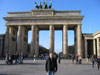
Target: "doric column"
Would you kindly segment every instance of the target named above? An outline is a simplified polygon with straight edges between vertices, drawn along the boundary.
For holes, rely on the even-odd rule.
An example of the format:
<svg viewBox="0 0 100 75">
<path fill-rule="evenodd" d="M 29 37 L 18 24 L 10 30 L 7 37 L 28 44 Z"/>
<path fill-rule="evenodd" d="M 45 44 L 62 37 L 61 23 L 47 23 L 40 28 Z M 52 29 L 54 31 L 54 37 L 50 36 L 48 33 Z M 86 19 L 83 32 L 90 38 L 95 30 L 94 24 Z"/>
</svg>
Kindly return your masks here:
<svg viewBox="0 0 100 75">
<path fill-rule="evenodd" d="M 0 39 L 0 57 L 4 56 L 3 55 L 2 52 L 3 54 L 3 39 L 4 41 L 3 37 L 3 35 Z"/>
<path fill-rule="evenodd" d="M 68 39 L 67 34 L 67 29 L 68 31 L 67 25 L 63 25 L 63 55 L 66 56 L 67 56 L 68 52 L 68 40 L 67 37 Z"/>
<path fill-rule="evenodd" d="M 9 26 L 9 53 L 11 54 L 15 54 L 16 52 L 17 39 L 17 30 L 15 28 L 11 26 L 10 28 Z"/>
<path fill-rule="evenodd" d="M 5 54 L 9 52 L 9 28 L 10 27 L 6 26 L 6 30 L 5 37 L 5 41 L 4 45 L 5 43 L 4 50 L 4 57 L 5 55 Z"/>
<path fill-rule="evenodd" d="M 39 30 L 38 26 L 36 26 L 35 35 L 35 54 L 37 58 L 39 55 Z"/>
<path fill-rule="evenodd" d="M 95 39 L 93 39 L 93 47 L 94 51 L 93 49 L 93 54 L 96 55 L 96 48 L 95 43 Z"/>
<path fill-rule="evenodd" d="M 76 28 L 75 26 L 74 33 L 74 52 L 76 56 L 77 52 L 77 46 L 76 39 L 77 41 L 76 36 Z"/>
<path fill-rule="evenodd" d="M 88 54 L 87 51 L 87 39 L 85 39 L 85 57 L 86 59 Z"/>
<path fill-rule="evenodd" d="M 17 48 L 17 52 L 21 52 L 22 50 L 22 33 L 23 29 L 22 31 L 23 27 L 22 26 L 18 26 L 18 39 Z"/>
<path fill-rule="evenodd" d="M 31 51 L 31 56 L 33 56 L 35 52 L 35 26 L 33 24 L 31 27 L 31 32 L 32 30 L 31 35 L 31 50 L 30 53 Z"/>
<path fill-rule="evenodd" d="M 12 54 L 11 50 L 12 52 L 11 44 L 12 46 L 12 27 L 9 27 L 9 53 Z"/>
<path fill-rule="evenodd" d="M 31 51 L 31 56 L 36 55 L 37 58 L 39 55 L 39 30 L 38 26 L 32 25 L 31 28 L 32 31 L 31 36 L 31 49 L 30 53 Z"/>
<path fill-rule="evenodd" d="M 97 38 L 97 56 L 100 56 L 100 47 L 99 38 Z"/>
<path fill-rule="evenodd" d="M 27 53 L 28 45 L 28 31 L 27 27 L 23 26 L 22 29 L 22 33 L 21 31 L 22 35 L 21 34 L 22 38 L 22 46 L 21 53 L 22 51 L 24 55 L 25 53 L 25 55 L 29 53 Z"/>
<path fill-rule="evenodd" d="M 81 30 L 81 25 L 77 25 L 77 55 L 83 56 L 82 55 L 82 38 L 81 35 L 82 37 Z"/>
<path fill-rule="evenodd" d="M 49 48 L 50 52 L 54 52 L 54 25 L 50 25 L 49 27 L 50 33 L 50 37 L 49 40 L 50 38 L 49 43 Z"/>
</svg>

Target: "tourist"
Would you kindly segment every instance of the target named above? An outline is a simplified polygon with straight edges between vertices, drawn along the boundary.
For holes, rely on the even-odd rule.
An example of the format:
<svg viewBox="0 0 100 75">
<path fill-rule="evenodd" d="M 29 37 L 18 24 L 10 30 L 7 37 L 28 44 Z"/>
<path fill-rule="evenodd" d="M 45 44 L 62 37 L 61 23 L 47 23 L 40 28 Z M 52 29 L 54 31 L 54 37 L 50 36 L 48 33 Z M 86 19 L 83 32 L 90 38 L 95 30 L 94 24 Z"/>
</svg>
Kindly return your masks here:
<svg viewBox="0 0 100 75">
<path fill-rule="evenodd" d="M 79 59 L 78 55 L 76 55 L 76 64 L 78 64 L 79 63 L 78 59 Z"/>
<path fill-rule="evenodd" d="M 98 56 L 97 61 L 97 66 L 99 70 L 100 67 L 100 56 Z"/>
<path fill-rule="evenodd" d="M 92 68 L 94 68 L 95 59 L 93 55 L 91 58 Z"/>
<path fill-rule="evenodd" d="M 54 58 L 53 53 L 50 53 L 49 56 L 50 57 L 46 60 L 45 69 L 47 73 L 47 75 L 55 75 L 55 74 L 57 71 L 57 60 Z"/>
<path fill-rule="evenodd" d="M 58 62 L 60 65 L 61 59 L 61 57 L 59 52 L 58 57 Z"/>
<path fill-rule="evenodd" d="M 76 55 L 72 55 L 72 64 L 74 64 L 75 56 Z"/>
<path fill-rule="evenodd" d="M 20 62 L 22 65 L 24 57 L 24 56 L 22 52 L 21 53 L 21 58 Z"/>
<path fill-rule="evenodd" d="M 13 65 L 14 58 L 14 54 L 11 55 L 11 61 Z"/>
<path fill-rule="evenodd" d="M 95 63 L 97 61 L 97 57 L 98 56 L 94 55 Z"/>
<path fill-rule="evenodd" d="M 8 55 L 8 63 L 6 64 L 12 64 L 12 60 L 10 52 Z"/>
<path fill-rule="evenodd" d="M 15 58 L 15 64 L 18 64 L 18 58 L 19 56 L 17 52 L 16 51 Z"/>
<path fill-rule="evenodd" d="M 80 55 L 78 59 L 79 64 L 82 64 L 82 57 Z"/>
<path fill-rule="evenodd" d="M 87 55 L 88 63 L 90 62 L 90 57 L 91 56 Z"/>
<path fill-rule="evenodd" d="M 9 57 L 7 52 L 6 55 L 5 61 L 7 62 L 5 62 L 7 65 L 9 61 Z"/>
<path fill-rule="evenodd" d="M 23 53 L 21 53 L 23 52 L 19 53 L 18 62 L 20 64 L 24 63 L 23 62 Z"/>
<path fill-rule="evenodd" d="M 34 63 L 36 60 L 36 55 L 34 55 Z"/>
</svg>

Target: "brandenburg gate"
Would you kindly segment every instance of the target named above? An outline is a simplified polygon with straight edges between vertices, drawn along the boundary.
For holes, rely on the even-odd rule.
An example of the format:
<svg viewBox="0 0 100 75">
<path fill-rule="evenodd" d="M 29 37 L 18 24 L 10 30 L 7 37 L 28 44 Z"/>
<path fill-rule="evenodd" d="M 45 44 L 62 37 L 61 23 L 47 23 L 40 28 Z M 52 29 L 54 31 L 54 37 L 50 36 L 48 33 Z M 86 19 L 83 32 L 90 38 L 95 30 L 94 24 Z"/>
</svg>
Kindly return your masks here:
<svg viewBox="0 0 100 75">
<path fill-rule="evenodd" d="M 84 16 L 81 16 L 80 13 L 82 11 L 56 11 L 53 9 L 33 9 L 33 10 L 26 12 L 8 12 L 8 16 L 4 18 L 6 22 L 6 28 L 5 43 L 5 47 L 4 51 L 5 53 L 10 52 L 8 53 L 15 54 L 17 52 L 24 52 L 22 53 L 27 54 L 28 46 L 28 39 L 31 39 L 31 46 L 30 53 L 33 57 L 34 53 L 36 56 L 39 56 L 39 31 L 42 30 L 49 30 L 50 33 L 48 34 L 50 35 L 49 42 L 49 50 L 52 52 L 54 52 L 55 48 L 54 50 L 54 42 L 55 34 L 55 30 L 62 30 L 63 34 L 62 37 L 63 35 L 63 41 L 62 39 L 63 44 L 62 49 L 63 55 L 67 56 L 66 55 L 68 54 L 68 30 L 74 30 L 75 40 L 74 38 L 75 42 L 75 52 L 77 55 L 81 55 L 82 57 L 82 34 L 81 30 L 82 24 L 82 20 Z M 31 30 L 31 38 L 28 38 L 28 31 Z"/>
</svg>

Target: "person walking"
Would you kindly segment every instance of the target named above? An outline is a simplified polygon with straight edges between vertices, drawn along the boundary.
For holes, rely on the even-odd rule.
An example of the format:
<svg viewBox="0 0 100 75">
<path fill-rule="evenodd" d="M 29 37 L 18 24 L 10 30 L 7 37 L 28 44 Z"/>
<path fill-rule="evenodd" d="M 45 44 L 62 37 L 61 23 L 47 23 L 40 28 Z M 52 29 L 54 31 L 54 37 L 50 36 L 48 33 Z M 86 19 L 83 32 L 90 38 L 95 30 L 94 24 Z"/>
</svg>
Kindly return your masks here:
<svg viewBox="0 0 100 75">
<path fill-rule="evenodd" d="M 23 64 L 24 55 L 21 51 L 21 58 L 20 63 Z"/>
<path fill-rule="evenodd" d="M 72 64 L 74 64 L 75 56 L 73 53 L 72 58 Z"/>
<path fill-rule="evenodd" d="M 79 64 L 82 64 L 82 58 L 80 54 L 78 60 Z"/>
<path fill-rule="evenodd" d="M 87 60 L 89 64 L 90 61 L 90 55 L 87 55 Z"/>
<path fill-rule="evenodd" d="M 6 59 L 5 57 L 6 63 L 7 65 L 9 61 L 9 57 L 7 52 L 6 55 Z"/>
<path fill-rule="evenodd" d="M 58 62 L 60 65 L 61 59 L 61 57 L 59 52 L 58 57 Z"/>
<path fill-rule="evenodd" d="M 98 56 L 97 61 L 97 65 L 99 71 L 100 65 L 100 56 Z"/>
<path fill-rule="evenodd" d="M 76 55 L 76 64 L 80 63 L 79 62 L 79 59 L 78 61 L 79 57 L 80 56 Z"/>
<path fill-rule="evenodd" d="M 91 58 L 92 66 L 93 69 L 94 67 L 95 59 L 93 55 Z"/>
<path fill-rule="evenodd" d="M 34 55 L 34 63 L 36 60 L 36 55 Z"/>
<path fill-rule="evenodd" d="M 15 58 L 15 64 L 18 64 L 18 58 L 19 56 L 17 52 L 16 51 Z"/>
<path fill-rule="evenodd" d="M 45 69 L 47 73 L 47 75 L 55 75 L 55 74 L 57 71 L 57 58 L 56 60 L 53 56 L 53 53 L 50 53 L 49 56 L 50 57 L 46 60 Z"/>
</svg>

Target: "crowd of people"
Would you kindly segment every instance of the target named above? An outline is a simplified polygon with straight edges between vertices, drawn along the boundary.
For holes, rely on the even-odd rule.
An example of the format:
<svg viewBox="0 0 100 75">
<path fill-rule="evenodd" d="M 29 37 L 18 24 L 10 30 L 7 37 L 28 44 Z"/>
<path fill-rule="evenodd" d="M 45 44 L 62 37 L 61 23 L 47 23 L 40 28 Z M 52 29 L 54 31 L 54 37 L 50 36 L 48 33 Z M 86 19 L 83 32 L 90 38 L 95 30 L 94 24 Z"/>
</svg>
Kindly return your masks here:
<svg viewBox="0 0 100 75">
<path fill-rule="evenodd" d="M 92 67 L 93 69 L 95 64 L 98 68 L 99 70 L 100 66 L 100 56 L 97 57 L 96 55 L 91 55 L 93 56 L 87 56 L 88 61 L 91 65 L 92 63 Z"/>
<path fill-rule="evenodd" d="M 88 54 L 87 59 L 88 63 L 92 64 L 93 69 L 95 64 L 98 68 L 99 70 L 100 66 L 100 56 L 97 57 L 96 55 L 89 56 Z M 76 64 L 82 64 L 82 57 L 77 55 L 75 56 L 76 55 L 72 55 L 72 63 L 73 65 L 76 59 Z"/>
<path fill-rule="evenodd" d="M 5 57 L 6 63 L 7 64 L 22 64 L 23 62 L 24 56 L 22 52 L 14 54 L 13 55 L 9 53 L 6 54 L 6 59 Z"/>
<path fill-rule="evenodd" d="M 59 53 L 58 55 L 53 53 L 50 53 L 48 59 L 46 60 L 45 69 L 47 73 L 47 75 L 55 75 L 55 73 L 56 73 L 58 68 L 57 65 L 57 59 L 59 64 L 61 63 L 61 59 L 62 59 L 61 55 Z M 9 54 L 11 53 L 7 54 L 6 55 L 6 64 L 22 64 L 23 62 L 24 56 L 22 52 L 18 53 L 17 53 L 13 55 Z M 93 69 L 95 64 L 96 66 L 97 64 L 98 70 L 100 67 L 100 56 L 97 57 L 96 55 L 91 55 L 93 56 L 87 56 L 87 59 L 90 64 L 92 64 Z M 73 55 L 75 54 L 71 55 L 72 63 L 73 64 L 82 64 L 82 57 L 79 55 Z M 36 57 L 34 54 L 34 62 L 37 60 L 35 59 Z"/>
<path fill-rule="evenodd" d="M 49 58 L 46 60 L 45 69 L 47 73 L 47 75 L 55 75 L 55 73 L 56 73 L 58 68 L 57 65 L 57 58 L 58 60 L 59 65 L 61 62 L 61 58 L 60 54 L 56 55 L 55 59 L 54 56 L 54 54 L 52 53 L 50 53 Z M 96 55 L 92 55 L 94 56 L 88 57 L 88 62 L 91 61 L 92 65 L 92 67 L 94 67 L 94 63 L 96 63 L 99 70 L 100 64 L 100 56 L 96 57 Z M 77 56 L 73 55 L 71 56 L 72 60 L 72 64 L 75 64 L 73 63 L 77 64 L 82 64 L 82 57 L 79 55 L 75 55 Z M 75 62 L 76 59 L 76 63 Z"/>
<path fill-rule="evenodd" d="M 76 60 L 76 64 L 82 64 L 82 57 L 77 55 L 75 56 L 76 55 L 72 55 L 72 64 L 74 64 L 75 63 L 75 59 Z"/>
<path fill-rule="evenodd" d="M 88 54 L 87 59 L 88 63 L 92 64 L 93 69 L 95 64 L 96 66 L 97 64 L 98 70 L 100 67 L 100 56 L 97 57 L 96 55 L 89 56 Z M 75 63 L 75 59 L 76 60 L 76 64 L 82 64 L 82 57 L 77 55 L 75 56 L 76 55 L 72 55 L 72 64 L 74 64 Z"/>
</svg>

